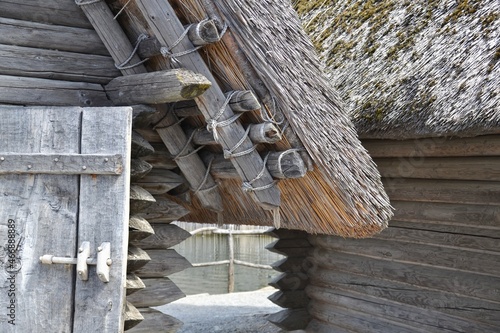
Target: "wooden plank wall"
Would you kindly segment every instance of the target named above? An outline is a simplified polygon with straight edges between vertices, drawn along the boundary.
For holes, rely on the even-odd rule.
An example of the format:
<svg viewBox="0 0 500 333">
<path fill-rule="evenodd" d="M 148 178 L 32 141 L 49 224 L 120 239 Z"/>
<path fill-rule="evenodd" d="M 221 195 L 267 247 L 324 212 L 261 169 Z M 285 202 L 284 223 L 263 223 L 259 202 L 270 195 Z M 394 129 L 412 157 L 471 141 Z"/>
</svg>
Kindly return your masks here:
<svg viewBox="0 0 500 333">
<path fill-rule="evenodd" d="M 446 139 L 442 138 L 405 141 L 375 140 L 363 141 L 366 147 L 378 165 L 387 191 L 396 210 L 389 228 L 372 239 L 357 240 L 326 236 L 310 236 L 309 240 L 314 246 L 309 273 L 310 283 L 306 291 L 310 298 L 309 311 L 313 319 L 308 328 L 312 332 L 500 332 L 500 134 L 462 139 Z"/>
</svg>

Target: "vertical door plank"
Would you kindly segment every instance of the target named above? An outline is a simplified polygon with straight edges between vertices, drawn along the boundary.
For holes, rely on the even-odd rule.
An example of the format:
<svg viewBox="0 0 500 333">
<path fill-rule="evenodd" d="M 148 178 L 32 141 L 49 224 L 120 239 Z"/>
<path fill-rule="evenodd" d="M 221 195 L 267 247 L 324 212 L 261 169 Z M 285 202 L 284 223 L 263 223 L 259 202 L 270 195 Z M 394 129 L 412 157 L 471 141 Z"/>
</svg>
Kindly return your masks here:
<svg viewBox="0 0 500 333">
<path fill-rule="evenodd" d="M 93 108 L 83 111 L 81 150 L 82 154 L 90 153 L 95 154 L 101 153 L 122 154 L 124 166 L 123 174 L 119 176 L 95 175 L 82 175 L 80 187 L 80 203 L 78 237 L 78 242 L 89 241 L 91 245 L 91 254 L 95 256 L 97 247 L 103 242 L 111 242 L 111 257 L 112 261 L 109 283 L 104 283 L 99 280 L 94 266 L 89 267 L 89 281 L 76 281 L 74 332 L 116 333 L 123 330 L 123 314 L 125 294 L 129 209 L 129 176 L 131 133 L 131 108 Z"/>
<path fill-rule="evenodd" d="M 0 333 L 19 332 L 71 332 L 73 311 L 72 307 L 75 273 L 74 267 L 69 265 L 42 265 L 38 258 L 46 253 L 63 257 L 74 257 L 76 250 L 76 232 L 78 205 L 78 176 L 58 175 L 0 175 Z M 21 153 L 79 153 L 81 108 L 0 107 L 0 158 L 2 152 Z M 14 241 L 17 251 L 9 251 L 9 234 Z"/>
</svg>

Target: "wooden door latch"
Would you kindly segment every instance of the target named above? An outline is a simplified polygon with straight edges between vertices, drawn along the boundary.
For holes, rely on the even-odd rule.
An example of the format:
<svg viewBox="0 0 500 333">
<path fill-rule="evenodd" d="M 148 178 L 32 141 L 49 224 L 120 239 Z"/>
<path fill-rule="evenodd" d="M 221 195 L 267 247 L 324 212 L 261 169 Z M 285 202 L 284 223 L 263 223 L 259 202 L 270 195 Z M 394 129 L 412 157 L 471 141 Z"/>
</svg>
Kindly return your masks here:
<svg viewBox="0 0 500 333">
<path fill-rule="evenodd" d="M 110 265 L 113 263 L 110 257 L 110 242 L 103 242 L 97 249 L 97 258 L 90 258 L 90 242 L 84 241 L 78 251 L 77 258 L 57 257 L 56 256 L 47 254 L 40 257 L 41 264 L 71 264 L 76 265 L 78 275 L 81 280 L 86 282 L 88 279 L 88 265 L 96 265 L 96 271 L 100 280 L 105 283 L 109 282 Z"/>
</svg>

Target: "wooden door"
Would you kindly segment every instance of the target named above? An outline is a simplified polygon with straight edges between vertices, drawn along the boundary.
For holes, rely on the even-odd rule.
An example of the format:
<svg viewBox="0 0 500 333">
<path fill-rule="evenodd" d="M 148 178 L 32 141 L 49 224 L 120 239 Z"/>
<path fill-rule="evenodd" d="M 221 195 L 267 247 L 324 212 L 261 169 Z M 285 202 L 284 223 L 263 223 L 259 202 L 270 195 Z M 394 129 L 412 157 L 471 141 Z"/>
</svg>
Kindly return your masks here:
<svg viewBox="0 0 500 333">
<path fill-rule="evenodd" d="M 15 332 L 119 332 L 123 331 L 129 206 L 129 174 L 131 126 L 131 108 L 108 108 L 0 107 L 0 333 Z M 41 264 L 40 257 L 48 254 L 58 257 L 77 258 L 79 248 L 84 241 L 90 242 L 90 258 L 97 257 L 97 249 L 103 242 L 109 242 L 111 247 L 109 282 L 102 282 L 96 274 L 96 266 L 88 265 L 88 280 L 84 281 L 77 277 L 76 268 L 74 264 Z"/>
</svg>

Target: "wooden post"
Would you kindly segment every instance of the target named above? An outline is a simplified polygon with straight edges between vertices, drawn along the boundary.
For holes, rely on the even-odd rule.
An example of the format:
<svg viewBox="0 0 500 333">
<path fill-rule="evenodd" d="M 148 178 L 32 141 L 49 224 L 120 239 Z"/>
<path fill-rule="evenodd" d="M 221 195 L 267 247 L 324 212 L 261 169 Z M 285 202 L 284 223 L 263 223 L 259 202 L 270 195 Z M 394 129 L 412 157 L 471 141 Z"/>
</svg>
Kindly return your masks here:
<svg viewBox="0 0 500 333">
<path fill-rule="evenodd" d="M 175 46 L 172 52 L 191 51 L 195 48 L 192 43 L 186 38 L 174 45 L 179 37 L 183 34 L 184 28 L 168 1 L 156 0 L 138 0 L 134 3 L 144 15 L 155 35 L 163 45 Z M 274 209 L 280 206 L 280 191 L 273 183 L 272 177 L 266 169 L 263 160 L 256 151 L 231 160 L 241 177 L 248 186 L 254 200 L 260 204 L 264 209 Z M 213 85 L 206 93 L 196 99 L 198 105 L 207 122 L 215 123 L 232 118 L 234 114 L 230 107 L 225 105 L 226 97 L 218 85 Z M 226 126 L 215 126 L 214 131 L 224 149 L 231 150 L 245 137 L 245 130 L 240 123 L 236 121 Z M 203 75 L 213 83 L 216 82 L 208 67 L 197 52 L 192 52 L 179 58 L 185 68 L 192 70 Z M 245 151 L 251 149 L 253 145 L 252 141 L 247 137 L 236 151 Z M 218 113 L 222 109 L 222 114 Z"/>
<path fill-rule="evenodd" d="M 192 99 L 204 93 L 211 85 L 210 81 L 200 75 L 187 70 L 179 69 L 155 72 L 117 77 L 105 86 L 106 93 L 111 100 L 117 105 L 150 104 L 161 104 L 183 100 Z"/>
<path fill-rule="evenodd" d="M 228 241 L 229 257 L 228 278 L 228 292 L 230 293 L 234 292 L 234 241 L 233 236 L 231 232 L 229 232 L 228 235 Z"/>
</svg>

